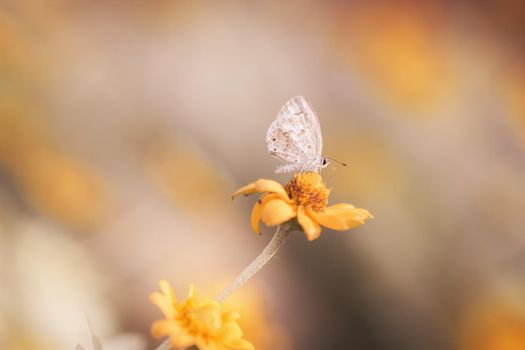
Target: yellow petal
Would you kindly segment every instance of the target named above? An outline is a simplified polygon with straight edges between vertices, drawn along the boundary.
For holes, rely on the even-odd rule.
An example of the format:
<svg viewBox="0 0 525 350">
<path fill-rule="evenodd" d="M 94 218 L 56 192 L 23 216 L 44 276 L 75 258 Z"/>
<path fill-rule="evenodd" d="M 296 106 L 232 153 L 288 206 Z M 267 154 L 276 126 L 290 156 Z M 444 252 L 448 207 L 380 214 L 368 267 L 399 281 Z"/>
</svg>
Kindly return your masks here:
<svg viewBox="0 0 525 350">
<path fill-rule="evenodd" d="M 224 342 L 233 341 L 242 337 L 243 333 L 240 327 L 236 322 L 232 322 L 232 323 L 225 325 L 222 329 L 223 337 Z"/>
<path fill-rule="evenodd" d="M 325 209 L 324 212 L 319 213 L 309 210 L 308 213 L 315 221 L 324 226 L 334 230 L 347 230 L 363 224 L 365 220 L 373 217 L 367 210 L 355 207 L 349 204 L 342 203 L 331 206 Z"/>
<path fill-rule="evenodd" d="M 151 331 L 152 335 L 156 338 L 170 337 L 170 341 L 172 346 L 176 348 L 185 348 L 190 346 L 194 344 L 194 339 L 177 323 L 173 321 L 162 320 L 156 321 L 152 324 Z"/>
<path fill-rule="evenodd" d="M 242 187 L 233 194 L 232 197 L 233 198 L 236 196 L 241 194 L 248 195 L 252 194 L 256 192 L 269 193 L 275 193 L 279 195 L 283 200 L 290 201 L 290 198 L 281 184 L 275 181 L 266 179 L 260 179 L 247 185 Z"/>
<path fill-rule="evenodd" d="M 261 210 L 261 218 L 264 223 L 268 226 L 273 226 L 278 225 L 287 221 L 296 216 L 295 208 L 283 200 L 281 199 L 272 199 L 265 202 L 263 202 Z"/>
<path fill-rule="evenodd" d="M 298 207 L 297 219 L 298 223 L 302 226 L 303 230 L 306 235 L 308 240 L 310 241 L 314 240 L 318 238 L 321 232 L 321 228 L 319 224 L 309 216 L 308 216 L 303 207 Z"/>
<path fill-rule="evenodd" d="M 253 182 L 240 188 L 232 195 L 232 199 L 237 196 L 241 194 L 243 194 L 246 196 L 252 194 L 256 192 L 255 187 L 255 182 Z"/>
<path fill-rule="evenodd" d="M 169 303 L 168 301 L 161 293 L 157 292 L 154 292 L 149 295 L 149 298 L 150 302 L 157 306 L 165 317 L 167 318 L 165 319 L 173 319 L 175 316 L 175 310 L 173 304 Z"/>
<path fill-rule="evenodd" d="M 250 220 L 252 229 L 257 233 L 260 234 L 260 230 L 259 223 L 261 219 L 261 214 L 263 206 L 269 201 L 273 199 L 280 199 L 280 195 L 273 193 L 269 193 L 271 194 L 266 194 L 262 196 L 261 197 L 256 203 L 252 209 L 251 216 Z"/>
<path fill-rule="evenodd" d="M 231 341 L 225 344 L 228 346 L 232 349 L 239 350 L 255 350 L 254 346 L 249 342 L 247 340 L 241 339 L 236 339 L 235 341 Z"/>
<path fill-rule="evenodd" d="M 188 296 L 187 294 L 187 299 L 190 299 L 194 297 L 195 293 L 195 287 L 192 283 L 189 287 Z"/>
<path fill-rule="evenodd" d="M 261 202 L 260 204 L 258 200 L 254 205 L 252 209 L 251 216 L 250 220 L 252 229 L 258 234 L 260 234 L 260 230 L 259 223 L 261 219 Z"/>
<path fill-rule="evenodd" d="M 176 297 L 173 289 L 170 284 L 167 280 L 163 279 L 164 280 L 159 281 L 159 286 L 162 293 L 167 299 L 169 303 L 173 304 L 177 303 Z"/>
<path fill-rule="evenodd" d="M 249 342 L 246 340 L 239 337 L 240 338 L 224 340 L 224 345 L 226 345 L 227 349 L 238 350 L 255 350 L 254 346 Z"/>
<path fill-rule="evenodd" d="M 176 349 L 183 349 L 188 348 L 196 344 L 195 339 L 191 336 L 187 334 L 184 334 L 177 338 L 172 337 L 170 340 L 171 346 Z"/>
<path fill-rule="evenodd" d="M 243 333 L 239 325 L 235 322 L 229 323 L 231 324 L 226 324 L 222 330 L 222 340 L 224 344 L 230 349 L 241 350 L 255 350 L 252 344 L 246 340 L 242 339 Z"/>
<path fill-rule="evenodd" d="M 239 313 L 234 311 L 230 311 L 222 314 L 222 322 L 225 324 L 232 322 L 234 322 L 240 318 L 240 314 Z"/>
<path fill-rule="evenodd" d="M 257 192 L 266 192 L 275 193 L 281 196 L 281 198 L 285 200 L 290 201 L 290 200 L 287 193 L 282 185 L 276 181 L 263 179 L 260 179 L 255 182 L 255 188 Z"/>
<path fill-rule="evenodd" d="M 175 316 L 175 306 L 174 306 L 177 302 L 174 292 L 169 282 L 165 280 L 161 280 L 159 283 L 161 293 L 157 292 L 154 292 L 149 295 L 149 300 L 159 308 L 163 314 L 167 319 L 173 319 Z"/>
<path fill-rule="evenodd" d="M 223 347 L 215 341 L 213 340 L 204 339 L 200 337 L 198 339 L 197 337 L 195 344 L 195 348 L 199 350 L 230 350 L 224 347 Z M 179 350 L 179 348 L 176 349 Z"/>
<path fill-rule="evenodd" d="M 172 330 L 172 327 L 173 321 L 164 320 L 160 320 L 154 322 L 151 327 L 151 332 L 152 336 L 156 338 L 165 337 L 170 335 L 170 330 Z M 181 329 L 177 327 L 178 331 L 179 330 Z"/>
</svg>

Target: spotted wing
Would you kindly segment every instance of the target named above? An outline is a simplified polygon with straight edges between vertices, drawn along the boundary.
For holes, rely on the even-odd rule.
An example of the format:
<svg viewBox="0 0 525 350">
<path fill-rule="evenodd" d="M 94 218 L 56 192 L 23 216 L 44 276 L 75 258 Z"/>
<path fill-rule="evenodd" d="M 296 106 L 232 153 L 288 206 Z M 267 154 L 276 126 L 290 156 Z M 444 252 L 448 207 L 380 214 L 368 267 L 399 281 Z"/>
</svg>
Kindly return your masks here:
<svg viewBox="0 0 525 350">
<path fill-rule="evenodd" d="M 276 119 L 269 127 L 266 140 L 269 154 L 287 163 L 293 164 L 297 164 L 297 168 L 307 168 L 320 159 L 322 150 L 322 139 L 320 127 L 318 120 L 313 110 L 302 96 L 297 96 L 288 101 L 282 108 L 278 114 Z"/>
</svg>

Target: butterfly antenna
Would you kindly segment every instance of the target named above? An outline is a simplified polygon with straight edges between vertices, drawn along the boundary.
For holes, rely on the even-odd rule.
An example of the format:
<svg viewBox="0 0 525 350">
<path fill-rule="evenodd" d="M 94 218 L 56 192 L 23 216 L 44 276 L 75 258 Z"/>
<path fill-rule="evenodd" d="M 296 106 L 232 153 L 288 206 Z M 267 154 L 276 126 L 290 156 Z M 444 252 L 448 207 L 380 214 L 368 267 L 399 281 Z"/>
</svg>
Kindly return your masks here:
<svg viewBox="0 0 525 350">
<path fill-rule="evenodd" d="M 333 161 L 341 165 L 346 167 L 347 165 L 347 163 L 344 163 L 333 158 L 326 157 L 329 159 L 332 161 Z"/>
</svg>

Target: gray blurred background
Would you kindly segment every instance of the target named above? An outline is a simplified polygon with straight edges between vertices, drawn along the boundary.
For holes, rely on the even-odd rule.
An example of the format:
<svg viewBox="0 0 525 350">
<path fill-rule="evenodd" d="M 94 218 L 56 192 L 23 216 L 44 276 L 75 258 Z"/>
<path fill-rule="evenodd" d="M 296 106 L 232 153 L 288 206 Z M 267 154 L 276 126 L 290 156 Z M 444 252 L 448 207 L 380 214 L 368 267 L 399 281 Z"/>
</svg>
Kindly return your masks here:
<svg viewBox="0 0 525 350">
<path fill-rule="evenodd" d="M 349 163 L 348 167 L 327 168 L 322 174 L 332 191 L 331 203 L 348 202 L 371 211 L 375 218 L 351 232 L 324 232 L 318 240 L 309 243 L 302 234 L 294 234 L 270 265 L 227 302 L 242 313 L 241 327 L 258 349 L 287 350 L 294 349 L 525 350 L 525 40 L 525 3 L 521 1 L 213 1 L 132 1 L 0 0 L 0 348 L 10 350 L 66 350 L 89 340 L 88 320 L 108 350 L 140 350 L 153 348 L 157 342 L 149 337 L 149 325 L 161 315 L 146 299 L 160 278 L 168 278 L 181 298 L 193 282 L 201 294 L 213 296 L 259 253 L 271 237 L 271 229 L 256 237 L 249 227 L 249 212 L 255 198 L 230 201 L 230 194 L 243 184 L 261 177 L 287 181 L 290 175 L 273 175 L 277 162 L 266 153 L 265 133 L 280 107 L 291 97 L 302 93 L 316 109 L 323 130 L 325 155 Z"/>
</svg>

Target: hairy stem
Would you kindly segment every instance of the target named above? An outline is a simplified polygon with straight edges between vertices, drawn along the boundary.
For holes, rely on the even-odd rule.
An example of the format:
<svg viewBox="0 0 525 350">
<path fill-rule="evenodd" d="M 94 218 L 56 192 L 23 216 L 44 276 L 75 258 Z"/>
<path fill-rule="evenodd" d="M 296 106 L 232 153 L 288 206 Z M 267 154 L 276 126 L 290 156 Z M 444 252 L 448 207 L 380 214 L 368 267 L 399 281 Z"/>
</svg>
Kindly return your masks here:
<svg viewBox="0 0 525 350">
<path fill-rule="evenodd" d="M 279 225 L 272 239 L 260 254 L 239 274 L 235 280 L 220 293 L 216 298 L 217 301 L 221 302 L 243 285 L 268 263 L 282 245 L 291 232 L 291 225 L 288 223 L 283 226 Z"/>
<path fill-rule="evenodd" d="M 155 350 L 169 350 L 170 348 L 170 338 L 167 338 L 164 342 L 159 345 Z"/>
</svg>

